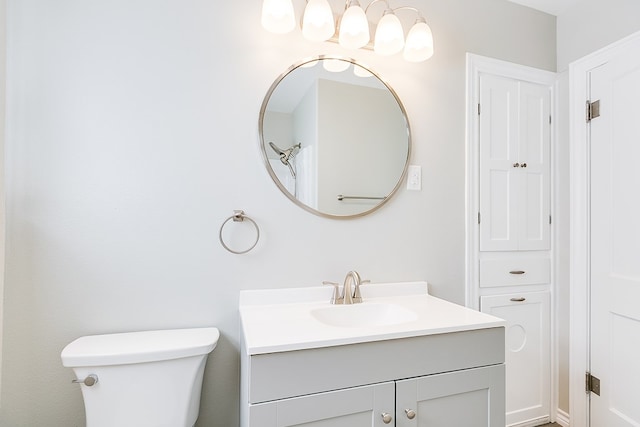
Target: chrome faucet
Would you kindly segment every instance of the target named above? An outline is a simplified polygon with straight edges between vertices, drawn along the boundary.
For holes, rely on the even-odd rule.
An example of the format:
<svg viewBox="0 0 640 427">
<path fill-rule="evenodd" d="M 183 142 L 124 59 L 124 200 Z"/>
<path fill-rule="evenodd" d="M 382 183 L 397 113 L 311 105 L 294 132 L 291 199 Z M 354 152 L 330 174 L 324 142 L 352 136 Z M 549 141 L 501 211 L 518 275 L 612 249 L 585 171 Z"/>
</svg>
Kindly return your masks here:
<svg viewBox="0 0 640 427">
<path fill-rule="evenodd" d="M 342 292 L 340 292 L 339 285 L 338 283 L 326 281 L 322 284 L 334 286 L 334 292 L 331 300 L 329 301 L 333 304 L 342 304 L 349 305 L 363 302 L 362 301 L 362 297 L 360 291 L 360 286 L 365 283 L 369 283 L 369 280 L 361 280 L 360 275 L 355 271 L 349 271 L 346 276 L 342 288 Z"/>
</svg>

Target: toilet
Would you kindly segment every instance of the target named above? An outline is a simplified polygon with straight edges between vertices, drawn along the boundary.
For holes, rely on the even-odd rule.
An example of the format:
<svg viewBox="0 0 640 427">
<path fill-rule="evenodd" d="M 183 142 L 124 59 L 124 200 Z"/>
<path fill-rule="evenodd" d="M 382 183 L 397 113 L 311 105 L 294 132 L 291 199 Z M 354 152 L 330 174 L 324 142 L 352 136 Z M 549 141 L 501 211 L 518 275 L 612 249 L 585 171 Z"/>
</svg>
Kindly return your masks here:
<svg viewBox="0 0 640 427">
<path fill-rule="evenodd" d="M 218 328 L 204 328 L 164 330 L 86 336 L 76 339 L 65 347 L 61 354 L 63 366 L 73 368 L 76 378 L 73 382 L 80 383 L 85 407 L 86 427 L 193 427 L 198 417 L 203 376 L 207 355 L 213 351 L 219 338 Z"/>
</svg>

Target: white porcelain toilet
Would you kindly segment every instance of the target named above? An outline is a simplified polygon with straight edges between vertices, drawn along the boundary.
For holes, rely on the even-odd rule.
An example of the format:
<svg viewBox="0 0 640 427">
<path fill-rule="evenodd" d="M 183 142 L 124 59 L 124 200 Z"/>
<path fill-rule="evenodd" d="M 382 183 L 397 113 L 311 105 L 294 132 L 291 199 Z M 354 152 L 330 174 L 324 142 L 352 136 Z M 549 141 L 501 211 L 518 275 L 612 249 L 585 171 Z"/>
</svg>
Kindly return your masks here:
<svg viewBox="0 0 640 427">
<path fill-rule="evenodd" d="M 203 375 L 207 356 L 215 347 L 219 338 L 218 328 L 204 328 L 151 331 L 89 336 L 79 338 L 67 345 L 61 353 L 63 365 L 72 368 L 81 387 L 85 406 L 87 427 L 192 427 L 198 417 Z"/>
</svg>

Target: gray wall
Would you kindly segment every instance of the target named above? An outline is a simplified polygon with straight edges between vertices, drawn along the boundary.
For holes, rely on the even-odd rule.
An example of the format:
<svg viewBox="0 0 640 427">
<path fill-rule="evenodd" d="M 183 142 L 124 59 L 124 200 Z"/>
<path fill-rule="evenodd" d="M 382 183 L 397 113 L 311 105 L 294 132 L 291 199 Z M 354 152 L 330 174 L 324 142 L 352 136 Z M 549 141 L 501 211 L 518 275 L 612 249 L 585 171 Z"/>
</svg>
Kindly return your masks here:
<svg viewBox="0 0 640 427">
<path fill-rule="evenodd" d="M 581 0 L 557 17 L 557 31 L 558 71 L 562 71 L 568 68 L 569 63 L 610 44 L 622 38 L 640 30 L 640 2 L 636 0 Z"/>
<path fill-rule="evenodd" d="M 66 343 L 81 335 L 122 331 L 214 325 L 221 329 L 221 342 L 208 361 L 199 426 L 235 426 L 238 419 L 238 293 L 240 289 L 318 285 L 323 280 L 340 280 L 350 268 L 374 282 L 428 279 L 434 294 L 459 303 L 464 302 L 465 51 L 555 71 L 555 18 L 502 0 L 405 1 L 422 9 L 431 23 L 436 43 L 435 58 L 418 65 L 376 56 L 370 52 L 346 52 L 332 44 L 309 44 L 298 33 L 285 36 L 267 34 L 259 25 L 260 0 L 217 2 L 206 0 L 57 0 L 8 0 L 8 96 L 6 156 L 7 240 L 0 426 L 83 426 L 82 400 L 78 387 L 69 383 L 73 373 L 60 365 L 59 353 Z M 314 216 L 290 203 L 270 180 L 260 157 L 256 130 L 259 106 L 272 81 L 294 61 L 319 53 L 340 53 L 366 62 L 394 87 L 408 111 L 414 142 L 412 162 L 423 166 L 423 191 L 401 191 L 385 208 L 359 220 L 337 221 Z M 226 253 L 217 240 L 218 228 L 234 209 L 244 209 L 261 227 L 262 237 L 256 249 L 243 257 Z"/>
</svg>

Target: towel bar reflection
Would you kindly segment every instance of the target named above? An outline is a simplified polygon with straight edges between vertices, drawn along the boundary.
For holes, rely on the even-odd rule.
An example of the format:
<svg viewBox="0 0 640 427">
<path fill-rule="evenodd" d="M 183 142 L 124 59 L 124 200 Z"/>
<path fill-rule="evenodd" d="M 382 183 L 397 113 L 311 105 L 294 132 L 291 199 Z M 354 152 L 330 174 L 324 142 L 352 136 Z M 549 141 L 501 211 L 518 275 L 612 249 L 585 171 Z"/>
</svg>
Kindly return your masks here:
<svg viewBox="0 0 640 427">
<path fill-rule="evenodd" d="M 256 222 L 251 218 L 245 214 L 243 210 L 234 210 L 234 214 L 225 220 L 222 225 L 219 232 L 219 238 L 220 242 L 225 249 L 230 252 L 234 254 L 244 254 L 252 250 L 257 244 L 259 240 L 260 236 L 260 230 Z M 255 241 L 248 249 L 241 251 L 237 251 L 232 249 L 224 242 L 223 235 L 223 230 L 226 224 L 231 220 L 234 222 L 243 222 L 245 219 L 252 223 L 255 228 L 256 232 L 256 237 Z"/>
<path fill-rule="evenodd" d="M 347 196 L 341 194 L 337 196 L 337 200 L 341 201 L 343 201 L 341 200 L 352 199 L 373 200 L 384 200 L 387 198 L 385 197 L 381 197 L 361 196 Z"/>
</svg>

